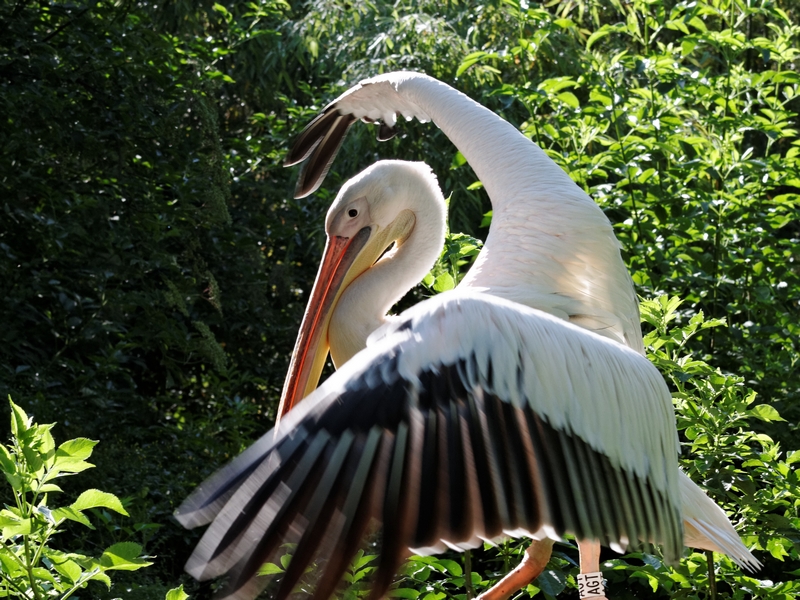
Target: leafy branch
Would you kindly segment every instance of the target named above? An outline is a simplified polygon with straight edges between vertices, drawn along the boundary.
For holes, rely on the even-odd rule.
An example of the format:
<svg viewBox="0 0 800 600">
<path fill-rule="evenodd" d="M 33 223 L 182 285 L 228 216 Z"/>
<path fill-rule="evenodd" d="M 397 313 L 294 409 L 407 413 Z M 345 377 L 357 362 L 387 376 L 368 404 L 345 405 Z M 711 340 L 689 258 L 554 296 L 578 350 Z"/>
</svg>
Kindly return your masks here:
<svg viewBox="0 0 800 600">
<path fill-rule="evenodd" d="M 88 461 L 97 442 L 84 438 L 70 440 L 56 447 L 51 431 L 53 424 L 37 425 L 23 410 L 9 399 L 11 410 L 11 443 L 7 446 L 0 444 L 0 468 L 11 487 L 15 504 L 0 510 L 0 564 L 0 591 L 6 598 L 54 598 L 65 600 L 92 581 L 104 582 L 110 589 L 111 581 L 107 573 L 114 570 L 134 571 L 152 564 L 141 555 L 141 545 L 131 542 L 120 542 L 109 547 L 97 558 L 74 552 L 64 553 L 49 546 L 53 536 L 62 531 L 67 520 L 95 529 L 85 514 L 89 509 L 103 508 L 128 516 L 120 500 L 112 494 L 95 489 L 85 490 L 72 504 L 52 509 L 49 497 L 63 491 L 54 481 L 60 478 L 76 474 L 93 467 Z"/>
</svg>

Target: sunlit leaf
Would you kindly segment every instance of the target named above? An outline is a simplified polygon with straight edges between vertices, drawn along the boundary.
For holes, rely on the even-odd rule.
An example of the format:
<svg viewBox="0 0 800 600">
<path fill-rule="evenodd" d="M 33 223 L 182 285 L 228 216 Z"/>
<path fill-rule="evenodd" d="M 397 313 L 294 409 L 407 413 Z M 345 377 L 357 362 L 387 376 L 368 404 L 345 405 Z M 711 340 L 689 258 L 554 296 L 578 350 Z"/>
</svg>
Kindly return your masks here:
<svg viewBox="0 0 800 600">
<path fill-rule="evenodd" d="M 128 516 L 127 512 L 122 505 L 120 501 L 115 495 L 94 489 L 90 489 L 81 493 L 77 500 L 71 504 L 72 510 L 81 511 L 91 508 L 104 507 L 124 515 Z"/>
<path fill-rule="evenodd" d="M 754 407 L 750 410 L 751 414 L 762 420 L 767 422 L 778 421 L 786 421 L 780 415 L 776 409 L 770 405 L 762 404 Z"/>
<path fill-rule="evenodd" d="M 258 571 L 259 575 L 270 575 L 284 572 L 284 569 L 273 563 L 267 563 L 263 564 Z"/>
<path fill-rule="evenodd" d="M 185 593 L 183 589 L 183 584 L 177 588 L 174 588 L 168 591 L 165 597 L 165 600 L 189 600 L 189 595 Z"/>
<path fill-rule="evenodd" d="M 152 564 L 140 556 L 142 549 L 140 545 L 132 542 L 120 542 L 109 547 L 104 551 L 100 559 L 100 562 L 104 570 L 120 570 L 133 571 Z"/>
</svg>

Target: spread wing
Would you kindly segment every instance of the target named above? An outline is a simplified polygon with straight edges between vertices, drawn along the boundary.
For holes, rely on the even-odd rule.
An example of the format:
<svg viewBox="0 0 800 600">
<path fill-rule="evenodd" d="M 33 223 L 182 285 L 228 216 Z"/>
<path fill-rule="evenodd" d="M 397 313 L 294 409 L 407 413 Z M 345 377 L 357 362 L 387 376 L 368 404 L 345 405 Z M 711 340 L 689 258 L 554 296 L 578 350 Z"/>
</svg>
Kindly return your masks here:
<svg viewBox="0 0 800 600">
<path fill-rule="evenodd" d="M 278 431 L 271 431 L 195 491 L 175 515 L 187 528 L 212 522 L 186 567 L 199 580 L 230 573 L 225 598 L 253 598 L 264 586 L 256 571 L 287 539 L 298 542 L 277 597 L 286 598 L 316 554 L 330 554 L 314 595 L 321 599 L 332 595 L 372 520 L 383 523 L 383 543 L 372 597 L 382 597 L 408 552 L 470 547 L 506 535 L 531 534 L 557 536 L 565 532 L 619 546 L 638 540 L 661 543 L 668 560 L 678 560 L 683 545 L 677 481 L 677 438 L 670 395 L 658 372 L 646 359 L 625 347 L 540 312 L 486 295 L 449 293 L 421 303 L 376 336 L 369 347 L 356 356 L 285 417 Z"/>
</svg>

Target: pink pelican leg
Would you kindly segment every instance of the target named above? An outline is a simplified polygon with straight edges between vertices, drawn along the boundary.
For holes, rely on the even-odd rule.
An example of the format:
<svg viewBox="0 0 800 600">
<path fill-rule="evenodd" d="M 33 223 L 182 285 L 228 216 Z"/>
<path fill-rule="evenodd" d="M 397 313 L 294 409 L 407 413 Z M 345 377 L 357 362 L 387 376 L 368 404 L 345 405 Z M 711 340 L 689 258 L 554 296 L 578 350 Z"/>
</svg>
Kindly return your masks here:
<svg viewBox="0 0 800 600">
<path fill-rule="evenodd" d="M 521 562 L 501 580 L 491 588 L 478 596 L 478 600 L 506 600 L 519 590 L 533 581 L 543 572 L 552 554 L 553 540 L 546 538 L 542 540 L 534 540 L 527 549 Z"/>
<path fill-rule="evenodd" d="M 580 574 L 578 578 L 579 596 L 581 600 L 588 599 L 596 600 L 600 599 L 605 600 L 603 579 L 599 564 L 600 552 L 600 544 L 596 541 L 582 540 L 578 542 L 580 566 Z"/>
<path fill-rule="evenodd" d="M 549 539 L 534 540 L 528 548 L 520 564 L 490 589 L 478 596 L 478 600 L 506 600 L 523 587 L 531 583 L 543 572 L 552 554 L 553 541 Z M 589 598 L 599 600 L 606 600 L 599 566 L 600 546 L 599 542 L 583 540 L 578 542 L 580 565 L 580 574 L 579 589 L 581 593 L 580 599 Z"/>
</svg>

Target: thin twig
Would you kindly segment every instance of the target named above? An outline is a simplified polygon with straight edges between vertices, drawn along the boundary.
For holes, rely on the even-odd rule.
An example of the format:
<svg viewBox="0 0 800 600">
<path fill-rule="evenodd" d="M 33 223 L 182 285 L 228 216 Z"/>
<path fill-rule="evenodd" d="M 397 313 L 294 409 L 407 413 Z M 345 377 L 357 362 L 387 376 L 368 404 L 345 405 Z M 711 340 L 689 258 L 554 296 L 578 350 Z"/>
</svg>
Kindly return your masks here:
<svg viewBox="0 0 800 600">
<path fill-rule="evenodd" d="M 471 550 L 466 550 L 464 553 L 464 568 L 465 580 L 466 594 L 467 600 L 472 600 L 475 596 L 473 587 L 471 573 L 472 575 L 471 554 Z"/>
<path fill-rule="evenodd" d="M 709 586 L 710 600 L 716 600 L 717 594 L 713 558 L 713 552 L 709 550 L 706 551 L 708 569 L 709 579 Z"/>
</svg>

